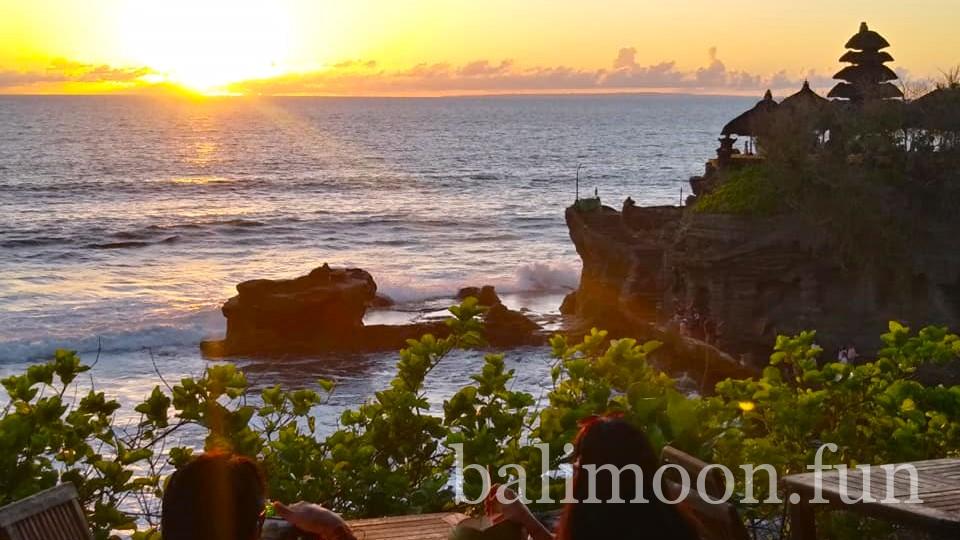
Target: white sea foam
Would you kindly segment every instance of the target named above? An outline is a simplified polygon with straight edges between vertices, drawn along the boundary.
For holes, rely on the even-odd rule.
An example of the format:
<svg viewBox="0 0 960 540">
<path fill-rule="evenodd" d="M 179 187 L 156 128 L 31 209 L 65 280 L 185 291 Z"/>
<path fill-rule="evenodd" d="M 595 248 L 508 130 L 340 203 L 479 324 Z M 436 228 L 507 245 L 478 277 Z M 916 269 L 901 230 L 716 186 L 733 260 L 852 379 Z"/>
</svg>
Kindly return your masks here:
<svg viewBox="0 0 960 540">
<path fill-rule="evenodd" d="M 398 304 L 411 304 L 423 301 L 444 298 L 451 298 L 455 296 L 458 288 L 455 280 L 426 282 L 421 280 L 385 277 L 374 275 L 380 293 L 387 296 Z"/>
<path fill-rule="evenodd" d="M 580 265 L 572 263 L 537 263 L 526 264 L 518 268 L 515 275 L 516 279 L 516 291 L 511 292 L 541 291 L 546 292 L 554 292 L 573 289 L 577 287 L 580 273 Z"/>
<path fill-rule="evenodd" d="M 448 276 L 430 281 L 400 278 L 393 276 L 374 275 L 378 285 L 379 291 L 400 304 L 421 302 L 421 301 L 455 297 L 458 290 L 462 287 L 492 285 L 501 293 L 546 293 L 565 292 L 576 288 L 579 279 L 580 265 L 572 262 L 553 262 L 545 263 L 537 262 L 520 265 L 514 269 L 512 274 L 504 275 L 485 275 L 481 272 Z"/>
<path fill-rule="evenodd" d="M 222 315 L 218 310 L 201 312 L 184 316 L 170 321 L 123 330 L 117 330 L 72 337 L 48 336 L 27 340 L 9 340 L 0 342 L 0 362 L 16 362 L 38 360 L 50 357 L 58 349 L 74 350 L 86 356 L 99 350 L 107 352 L 158 349 L 162 347 L 195 346 L 203 339 L 222 337 L 225 325 Z"/>
</svg>

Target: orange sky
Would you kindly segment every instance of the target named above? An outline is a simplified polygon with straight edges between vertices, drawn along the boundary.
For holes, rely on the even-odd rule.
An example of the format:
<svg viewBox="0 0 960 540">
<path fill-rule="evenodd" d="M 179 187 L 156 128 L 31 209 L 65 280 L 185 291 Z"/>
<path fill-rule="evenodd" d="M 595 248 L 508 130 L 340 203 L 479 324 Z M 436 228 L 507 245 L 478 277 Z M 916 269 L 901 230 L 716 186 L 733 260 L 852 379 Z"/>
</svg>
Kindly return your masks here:
<svg viewBox="0 0 960 540">
<path fill-rule="evenodd" d="M 960 0 L 867 1 L 769 0 L 759 3 L 725 3 L 697 0 L 650 1 L 646 0 L 33 0 L 0 0 L 0 93 L 163 92 L 179 87 L 202 93 L 223 93 L 387 95 L 503 92 L 655 90 L 720 93 L 755 93 L 768 86 L 790 89 L 807 77 L 820 87 L 828 85 L 844 43 L 863 19 L 889 39 L 895 69 L 921 79 L 960 63 L 960 36 L 953 28 Z"/>
</svg>

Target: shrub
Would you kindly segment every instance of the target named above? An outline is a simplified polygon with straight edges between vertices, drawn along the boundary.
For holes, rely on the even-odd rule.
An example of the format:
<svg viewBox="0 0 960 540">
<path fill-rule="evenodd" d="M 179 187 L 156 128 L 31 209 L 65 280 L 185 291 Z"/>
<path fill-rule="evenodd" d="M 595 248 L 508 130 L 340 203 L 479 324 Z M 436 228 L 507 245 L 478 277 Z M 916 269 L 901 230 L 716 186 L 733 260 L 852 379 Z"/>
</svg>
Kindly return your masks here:
<svg viewBox="0 0 960 540">
<path fill-rule="evenodd" d="M 775 214 L 781 207 L 782 192 L 777 188 L 767 169 L 760 165 L 752 165 L 724 173 L 717 187 L 710 192 L 699 197 L 693 208 L 695 212 L 762 216 Z"/>
<path fill-rule="evenodd" d="M 451 445 L 462 443 L 467 463 L 489 464 L 495 473 L 501 465 L 519 464 L 529 471 L 540 471 L 542 457 L 536 444 L 546 443 L 551 451 L 550 471 L 559 467 L 563 444 L 571 440 L 582 417 L 615 411 L 645 430 L 659 447 L 668 443 L 736 470 L 741 463 L 773 463 L 781 475 L 802 470 L 821 440 L 838 444 L 835 461 L 852 465 L 960 455 L 960 387 L 923 386 L 912 377 L 925 363 L 945 363 L 960 356 L 960 338 L 942 328 L 928 327 L 915 334 L 892 322 L 877 360 L 858 366 L 819 362 L 814 332 L 778 338 L 770 364 L 759 379 L 722 381 L 711 398 L 683 395 L 672 378 L 654 369 L 646 359 L 660 344 L 629 339 L 608 340 L 605 332 L 594 330 L 578 344 L 556 335 L 551 341 L 554 358 L 551 388 L 541 409 L 530 394 L 509 390 L 514 372 L 505 368 L 502 355 L 488 354 L 470 383 L 444 402 L 441 410 L 431 410 L 424 389 L 426 377 L 453 349 L 482 345 L 476 300 L 451 308 L 450 337 L 423 336 L 401 351 L 394 380 L 360 407 L 343 412 L 339 429 L 323 438 L 317 431 L 311 409 L 322 405 L 335 387 L 332 381 L 318 380 L 316 388 L 288 391 L 276 386 L 261 390 L 258 405 L 251 405 L 248 379 L 231 364 L 210 366 L 201 378 L 185 378 L 170 388 L 158 386 L 135 410 L 142 416 L 134 426 L 117 426 L 113 416 L 120 404 L 95 391 L 70 401 L 75 377 L 88 370 L 74 353 L 61 351 L 48 363 L 31 366 L 25 373 L 1 381 L 10 399 L 0 417 L 0 505 L 68 480 L 76 484 L 97 538 L 107 538 L 112 531 L 148 527 L 133 537 L 151 540 L 165 473 L 189 459 L 193 448 L 165 446 L 180 429 L 198 429 L 205 433 L 204 449 L 226 449 L 258 458 L 267 471 L 271 496 L 281 500 L 315 500 L 351 517 L 433 511 L 453 508 Z M 783 507 L 757 506 L 744 509 L 756 523 L 777 523 Z M 830 528 L 835 537 L 860 538 L 867 525 L 859 521 Z M 465 491 L 475 498 L 479 488 L 475 478 L 466 478 Z M 540 480 L 531 478 L 528 495 L 539 499 Z M 557 478 L 548 487 L 558 500 L 563 487 Z M 140 513 L 120 511 L 140 503 Z"/>
<path fill-rule="evenodd" d="M 827 463 L 849 465 L 894 463 L 932 458 L 960 456 L 960 387 L 925 386 L 913 379 L 917 370 L 927 364 L 943 364 L 960 356 L 960 338 L 943 328 L 929 327 L 914 335 L 906 328 L 892 321 L 888 332 L 881 337 L 883 345 L 876 360 L 857 365 L 818 361 L 822 350 L 815 345 L 815 332 L 805 332 L 793 337 L 779 336 L 770 364 L 757 379 L 723 381 L 716 387 L 716 396 L 704 400 L 703 409 L 706 419 L 706 431 L 712 436 L 711 451 L 703 456 L 737 470 L 742 463 L 768 463 L 774 465 L 780 476 L 802 472 L 813 462 L 816 450 L 822 443 L 836 443 L 839 448 L 836 454 L 825 454 Z M 777 514 L 780 509 L 760 506 L 747 509 L 749 515 L 764 518 Z M 844 538 L 839 529 L 840 521 L 824 522 L 831 538 Z M 766 485 L 761 481 L 757 486 L 758 500 L 766 499 Z M 852 537 L 863 537 L 863 530 Z"/>
</svg>

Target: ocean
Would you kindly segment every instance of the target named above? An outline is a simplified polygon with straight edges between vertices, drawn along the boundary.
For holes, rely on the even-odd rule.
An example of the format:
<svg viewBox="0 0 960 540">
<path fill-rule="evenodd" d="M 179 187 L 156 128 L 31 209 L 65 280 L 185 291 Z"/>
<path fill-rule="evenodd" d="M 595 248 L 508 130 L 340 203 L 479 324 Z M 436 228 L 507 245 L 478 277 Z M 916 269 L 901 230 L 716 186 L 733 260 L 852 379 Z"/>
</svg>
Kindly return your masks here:
<svg viewBox="0 0 960 540">
<path fill-rule="evenodd" d="M 753 104 L 750 98 L 659 95 L 611 95 L 404 99 L 276 98 L 0 97 L 0 377 L 13 373 L 61 348 L 80 350 L 86 362 L 98 361 L 92 373 L 97 388 L 129 404 L 147 395 L 154 384 L 203 371 L 198 342 L 223 335 L 225 324 L 218 308 L 243 279 L 297 277 L 322 264 L 359 266 L 372 273 L 381 290 L 399 303 L 394 311 L 369 315 L 373 321 L 415 318 L 444 307 L 460 286 L 494 284 L 510 306 L 555 315 L 562 295 L 577 284 L 580 263 L 567 234 L 562 211 L 574 200 L 576 167 L 582 164 L 580 192 L 618 208 L 627 195 L 640 204 L 677 204 L 689 180 L 714 153 L 721 125 Z M 396 354 L 236 359 L 258 385 L 280 383 L 296 386 L 322 375 L 341 382 L 321 424 L 334 425 L 339 409 L 357 404 L 390 381 Z M 546 350 L 525 348 L 506 352 L 521 387 L 537 392 L 547 377 Z M 480 361 L 479 353 L 460 353 L 431 375 L 431 399 L 441 400 L 468 378 L 469 366 Z"/>
</svg>

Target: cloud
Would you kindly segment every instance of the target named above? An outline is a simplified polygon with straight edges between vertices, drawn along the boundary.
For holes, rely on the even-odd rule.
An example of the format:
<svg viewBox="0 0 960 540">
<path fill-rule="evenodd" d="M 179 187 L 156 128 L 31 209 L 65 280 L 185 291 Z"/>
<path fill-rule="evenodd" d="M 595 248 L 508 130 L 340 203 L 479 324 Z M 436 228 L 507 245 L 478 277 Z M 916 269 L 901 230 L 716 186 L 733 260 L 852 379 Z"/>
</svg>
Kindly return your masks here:
<svg viewBox="0 0 960 540">
<path fill-rule="evenodd" d="M 466 77 L 484 77 L 504 75 L 509 73 L 514 63 L 512 60 L 503 60 L 498 65 L 494 65 L 486 60 L 481 60 L 469 63 L 458 69 L 458 75 Z"/>
<path fill-rule="evenodd" d="M 666 61 L 646 66 L 641 65 L 636 61 L 637 49 L 631 48 L 621 48 L 613 62 L 613 71 L 601 73 L 597 82 L 598 86 L 610 88 L 667 88 L 683 84 L 686 75 L 676 69 L 676 63 L 672 61 Z"/>
<path fill-rule="evenodd" d="M 362 60 L 358 59 L 356 60 L 348 60 L 340 62 L 334 65 L 334 68 L 341 69 L 375 69 L 378 63 L 374 60 Z"/>
<path fill-rule="evenodd" d="M 385 69 L 374 59 L 347 59 L 323 70 L 285 74 L 268 78 L 235 82 L 226 89 L 234 92 L 267 95 L 416 95 L 470 93 L 578 92 L 630 91 L 665 91 L 760 94 L 767 88 L 782 92 L 797 90 L 806 78 L 816 89 L 832 86 L 830 79 L 814 72 L 790 73 L 785 70 L 765 75 L 729 69 L 721 59 L 716 46 L 708 49 L 704 66 L 683 70 L 672 60 L 648 64 L 639 63 L 637 48 L 625 47 L 619 50 L 607 69 L 582 69 L 565 66 L 521 66 L 511 59 L 496 60 L 480 59 L 460 65 L 445 63 L 423 63 L 400 69 Z M 98 91 L 119 89 L 130 92 L 152 93 L 172 89 L 171 83 L 157 85 L 148 82 L 155 72 L 146 67 L 119 67 L 83 63 L 64 59 L 56 59 L 44 68 L 30 71 L 0 71 L 0 91 L 43 91 L 67 87 Z"/>
<path fill-rule="evenodd" d="M 25 72 L 9 70 L 0 71 L 0 89 L 5 88 L 10 88 L 34 84 L 44 82 L 49 82 L 59 80 L 50 78 L 41 72 Z"/>
<path fill-rule="evenodd" d="M 631 47 L 629 48 L 621 48 L 616 59 L 614 61 L 613 65 L 614 69 L 628 69 L 637 67 L 636 56 L 637 52 L 635 48 Z"/>
<path fill-rule="evenodd" d="M 698 68 L 695 73 L 695 78 L 698 84 L 707 87 L 725 85 L 727 78 L 727 71 L 724 63 L 717 58 L 717 51 L 716 47 L 711 47 L 708 52 L 710 59 L 708 66 Z"/>
<path fill-rule="evenodd" d="M 131 68 L 118 68 L 107 65 L 87 64 L 56 57 L 45 68 L 21 71 L 7 70 L 0 71 L 0 89 L 35 87 L 46 85 L 70 83 L 107 84 L 121 84 L 134 85 L 139 84 L 144 76 L 153 73 L 151 69 L 143 67 Z"/>
<path fill-rule="evenodd" d="M 444 63 L 437 63 L 433 64 L 421 63 L 407 70 L 399 72 L 397 76 L 401 78 L 424 79 L 442 79 L 449 78 L 451 68 L 450 64 Z"/>
<path fill-rule="evenodd" d="M 444 63 L 423 63 L 404 69 L 391 71 L 379 69 L 375 61 L 352 60 L 335 65 L 327 70 L 306 73 L 288 74 L 272 78 L 239 82 L 230 87 L 234 91 L 259 94 L 319 94 L 330 95 L 355 94 L 368 95 L 501 92 L 672 90 L 694 92 L 714 92 L 761 93 L 768 88 L 784 91 L 797 90 L 806 78 L 817 88 L 829 86 L 829 79 L 819 76 L 814 72 L 791 74 L 786 71 L 765 75 L 729 69 L 720 58 L 716 46 L 708 49 L 706 65 L 683 71 L 673 60 L 644 65 L 637 61 L 638 51 L 631 46 L 620 49 L 607 69 L 587 70 L 561 66 L 520 67 L 511 59 L 497 61 L 482 59 L 459 65 Z"/>
<path fill-rule="evenodd" d="M 137 80 L 153 71 L 144 67 L 132 68 L 117 68 L 106 65 L 85 64 L 60 58 L 53 60 L 47 70 L 48 73 L 61 76 L 66 80 L 72 80 L 82 82 L 128 82 Z"/>
</svg>

